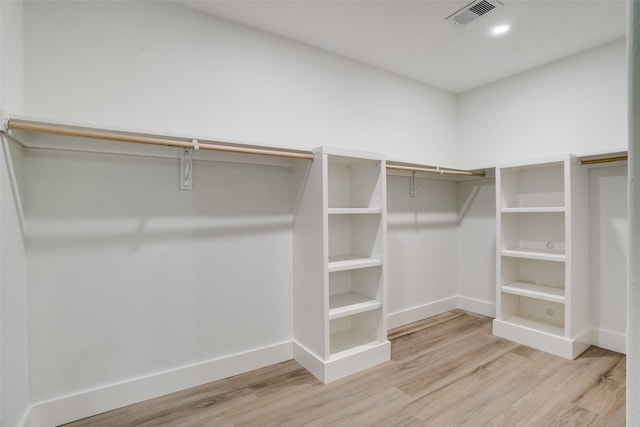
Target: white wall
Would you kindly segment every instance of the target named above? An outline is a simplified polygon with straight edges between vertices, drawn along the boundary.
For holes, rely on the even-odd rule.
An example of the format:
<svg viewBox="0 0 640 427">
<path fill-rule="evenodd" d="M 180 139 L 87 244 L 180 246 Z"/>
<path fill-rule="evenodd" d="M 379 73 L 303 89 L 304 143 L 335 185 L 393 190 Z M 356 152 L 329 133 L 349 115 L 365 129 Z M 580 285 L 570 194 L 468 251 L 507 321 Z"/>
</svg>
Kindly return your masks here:
<svg viewBox="0 0 640 427">
<path fill-rule="evenodd" d="M 409 197 L 409 177 L 392 175 L 387 177 L 388 207 L 388 279 L 389 325 L 394 327 L 458 307 L 492 316 L 495 312 L 495 188 L 493 177 L 459 182 L 443 180 L 418 174 L 416 198 Z"/>
<path fill-rule="evenodd" d="M 1 399 L 0 412 L 0 426 L 15 426 L 27 415 L 30 401 L 29 394 L 27 301 L 27 284 L 25 247 L 21 222 L 22 220 L 19 208 L 21 194 L 17 190 L 17 181 L 22 161 L 22 150 L 21 146 L 2 135 L 0 151 L 0 308 L 0 330 L 1 334 L 0 357 L 1 366 L 0 371 L 0 395 Z M 7 159 L 7 153 L 11 159 Z"/>
<path fill-rule="evenodd" d="M 629 253 L 630 261 L 628 270 L 629 274 L 627 290 L 627 314 L 628 336 L 626 383 L 626 419 L 630 426 L 638 426 L 640 418 L 640 271 L 640 255 L 640 187 L 638 180 L 640 169 L 640 22 L 640 3 L 633 1 L 628 1 L 628 23 L 629 39 L 628 48 L 629 70 L 629 108 L 628 113 L 629 125 L 628 130 L 630 159 L 629 164 L 629 208 L 628 212 L 630 248 Z"/>
<path fill-rule="evenodd" d="M 624 352 L 625 348 L 626 322 L 626 294 L 628 251 L 629 246 L 628 237 L 627 196 L 627 166 L 595 168 L 589 171 L 590 185 L 590 245 L 591 313 L 593 325 L 596 329 L 596 338 L 602 346 Z"/>
<path fill-rule="evenodd" d="M 295 183 L 290 168 L 202 162 L 195 163 L 193 192 L 177 190 L 178 160 L 29 149 L 25 150 L 25 204 L 28 234 L 31 401 L 39 406 L 37 418 L 56 410 L 56 399 L 75 394 L 91 396 L 92 390 L 292 340 L 292 220 Z M 317 49 L 218 19 L 170 2 L 33 2 L 25 3 L 25 116 L 82 124 L 185 135 L 197 135 L 311 149 L 319 144 L 382 152 L 394 159 L 445 165 L 456 162 L 456 98 L 452 94 Z M 399 304 L 409 304 L 455 291 L 455 267 L 433 281 L 440 287 L 417 289 Z M 58 421 L 68 420 L 69 414 L 89 413 L 95 402 L 88 397 L 87 404 L 59 416 Z M 449 209 L 455 217 L 455 193 L 448 196 Z M 454 256 L 455 239 L 442 239 Z M 455 236 L 455 224 L 444 233 Z M 33 139 L 46 145 L 48 137 Z"/>
<path fill-rule="evenodd" d="M 25 421 L 29 410 L 28 335 L 27 318 L 27 291 L 25 246 L 21 226 L 22 214 L 19 208 L 22 196 L 19 182 L 22 172 L 22 148 L 4 134 L 0 139 L 0 223 L 0 426 L 15 426 Z M 22 114 L 23 103 L 22 90 L 23 67 L 22 60 L 23 51 L 22 22 L 23 10 L 21 1 L 2 1 L 0 5 L 0 108 Z"/>
<path fill-rule="evenodd" d="M 447 166 L 478 167 L 502 161 L 573 151 L 580 153 L 626 148 L 624 41 L 618 41 L 458 96 L 328 53 L 215 18 L 170 2 L 31 2 L 25 4 L 25 115 L 90 125 L 225 138 L 304 148 L 327 145 L 387 153 L 391 159 Z M 292 339 L 291 230 L 295 182 L 288 168 L 196 162 L 194 192 L 177 191 L 177 160 L 97 154 L 25 150 L 25 193 L 28 225 L 30 357 L 32 403 Z M 416 199 L 410 199 L 408 177 L 388 177 L 389 313 L 401 319 L 444 306 L 458 295 L 489 305 L 495 300 L 495 193 L 490 180 L 459 183 L 419 178 Z M 601 234 L 614 227 L 621 201 L 620 191 L 597 206 L 602 216 L 592 226 Z M 619 187 L 619 176 L 603 174 L 591 178 L 603 190 Z M 620 333 L 620 318 L 600 318 L 603 328 Z M 619 276 L 610 301 L 601 301 L 595 310 L 619 303 Z M 22 75 L 11 68 L 9 81 L 19 83 Z M 603 247 L 620 243 L 603 239 Z M 22 110 L 17 102 L 9 112 Z"/>
<path fill-rule="evenodd" d="M 410 197 L 409 177 L 389 175 L 387 179 L 388 267 L 388 310 L 390 317 L 389 326 L 394 327 L 401 323 L 418 320 L 415 316 L 435 314 L 441 306 L 436 302 L 456 297 L 457 259 L 457 233 L 458 227 L 457 204 L 457 187 L 455 182 L 429 179 L 422 177 L 416 179 L 416 198 Z"/>
<path fill-rule="evenodd" d="M 625 40 L 621 39 L 477 89 L 459 95 L 459 159 L 461 165 L 469 168 L 493 165 L 504 162 L 566 153 L 585 154 L 595 152 L 627 150 L 626 119 L 626 69 Z"/>
<path fill-rule="evenodd" d="M 2 109 L 9 110 L 15 114 L 21 114 L 23 110 L 23 51 L 24 47 L 23 32 L 23 4 L 22 0 L 12 0 L 0 2 L 0 101 Z"/>
<path fill-rule="evenodd" d="M 454 95 L 373 67 L 282 38 L 235 24 L 170 2 L 76 2 L 29 1 L 25 7 L 25 113 L 30 116 L 89 124 L 189 135 L 198 135 L 304 148 L 326 145 L 386 153 L 390 158 L 424 163 L 453 164 L 456 160 L 456 100 Z"/>
<path fill-rule="evenodd" d="M 178 160 L 121 155 L 25 149 L 25 208 L 28 228 L 27 243 L 28 258 L 31 395 L 34 403 L 96 388 L 292 340 L 292 229 L 293 201 L 292 168 L 199 161 L 194 162 L 194 190 L 178 190 Z"/>
<path fill-rule="evenodd" d="M 493 178 L 486 178 L 467 181 L 458 182 L 458 210 L 459 224 L 457 237 L 458 243 L 458 249 L 457 256 L 459 265 L 457 279 L 457 287 L 459 295 L 465 299 L 460 302 L 470 309 L 489 315 L 495 315 L 496 285 L 496 227 L 495 182 Z"/>
</svg>

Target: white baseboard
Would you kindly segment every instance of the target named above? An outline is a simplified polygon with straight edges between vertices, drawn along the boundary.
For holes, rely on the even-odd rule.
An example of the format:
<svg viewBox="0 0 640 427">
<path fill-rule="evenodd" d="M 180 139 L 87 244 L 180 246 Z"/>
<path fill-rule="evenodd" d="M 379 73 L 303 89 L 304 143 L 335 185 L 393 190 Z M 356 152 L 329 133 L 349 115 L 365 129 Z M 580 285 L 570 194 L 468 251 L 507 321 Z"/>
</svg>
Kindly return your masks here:
<svg viewBox="0 0 640 427">
<path fill-rule="evenodd" d="M 55 426 L 153 398 L 260 368 L 293 359 L 292 341 L 277 344 L 222 358 L 215 359 L 130 380 L 34 404 L 28 419 L 29 423 L 24 427 L 48 427 Z"/>
<path fill-rule="evenodd" d="M 434 316 L 457 308 L 458 304 L 458 297 L 452 297 L 432 302 L 389 314 L 387 320 L 387 328 L 391 329 L 402 326 Z"/>
<path fill-rule="evenodd" d="M 458 295 L 456 296 L 436 301 L 407 309 L 388 314 L 388 329 L 391 329 L 409 324 L 418 321 L 458 308 L 474 313 L 483 315 L 495 318 L 495 311 L 496 313 L 495 303 L 479 300 Z"/>
<path fill-rule="evenodd" d="M 466 297 L 459 295 L 457 298 L 457 308 L 494 318 L 495 318 L 496 314 L 496 308 L 495 303 L 484 301 Z"/>
<path fill-rule="evenodd" d="M 391 348 L 390 342 L 386 340 L 382 342 L 360 347 L 357 351 L 337 357 L 333 357 L 328 360 L 324 361 L 303 346 L 294 341 L 293 346 L 293 354 L 295 360 L 318 379 L 325 384 L 338 380 L 347 376 L 390 360 Z"/>
<path fill-rule="evenodd" d="M 584 333 L 580 335 L 575 339 L 570 339 L 521 324 L 509 321 L 494 319 L 492 327 L 493 335 L 527 346 L 534 348 L 572 360 L 587 349 L 590 346 L 588 333 Z"/>
<path fill-rule="evenodd" d="M 615 332 L 595 328 L 591 328 L 591 344 L 599 347 L 620 353 L 626 354 L 626 335 Z"/>
<path fill-rule="evenodd" d="M 293 348 L 293 358 L 315 377 L 324 383 L 324 363 L 318 356 L 294 340 L 292 344 Z"/>
</svg>

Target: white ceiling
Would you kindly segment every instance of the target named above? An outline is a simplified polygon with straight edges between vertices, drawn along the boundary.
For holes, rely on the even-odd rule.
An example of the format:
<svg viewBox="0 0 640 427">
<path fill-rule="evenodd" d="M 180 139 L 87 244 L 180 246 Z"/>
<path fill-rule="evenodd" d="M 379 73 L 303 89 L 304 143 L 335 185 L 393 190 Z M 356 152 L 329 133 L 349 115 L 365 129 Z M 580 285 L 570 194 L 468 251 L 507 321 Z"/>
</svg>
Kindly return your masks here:
<svg viewBox="0 0 640 427">
<path fill-rule="evenodd" d="M 229 20 L 234 21 L 360 61 L 456 93 L 462 92 L 619 38 L 626 34 L 626 2 L 622 0 L 502 0 L 505 6 L 494 10 L 461 28 L 446 22 L 445 18 L 470 2 L 470 0 L 302 0 L 178 0 L 195 8 Z M 505 23 L 511 25 L 511 31 L 499 37 L 493 36 L 490 30 L 496 25 Z"/>
</svg>

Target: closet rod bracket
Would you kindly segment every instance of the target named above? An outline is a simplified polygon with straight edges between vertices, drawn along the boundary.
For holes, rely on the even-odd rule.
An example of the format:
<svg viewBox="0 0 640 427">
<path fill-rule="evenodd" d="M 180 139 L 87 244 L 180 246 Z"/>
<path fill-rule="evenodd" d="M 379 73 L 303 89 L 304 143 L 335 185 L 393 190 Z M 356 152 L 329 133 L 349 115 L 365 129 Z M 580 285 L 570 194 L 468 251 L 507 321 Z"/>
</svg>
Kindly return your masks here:
<svg viewBox="0 0 640 427">
<path fill-rule="evenodd" d="M 10 118 L 8 114 L 3 110 L 0 110 L 0 114 L 1 126 L 2 126 L 1 131 L 5 133 L 12 134 L 10 133 L 9 122 Z"/>
<path fill-rule="evenodd" d="M 194 148 L 183 148 L 183 154 L 181 158 L 180 167 L 180 190 L 192 190 L 193 172 L 193 154 Z M 198 149 L 197 142 L 195 142 L 194 145 L 195 149 Z"/>
<path fill-rule="evenodd" d="M 410 197 L 415 198 L 416 196 L 416 172 L 414 171 L 412 171 L 410 177 Z"/>
</svg>

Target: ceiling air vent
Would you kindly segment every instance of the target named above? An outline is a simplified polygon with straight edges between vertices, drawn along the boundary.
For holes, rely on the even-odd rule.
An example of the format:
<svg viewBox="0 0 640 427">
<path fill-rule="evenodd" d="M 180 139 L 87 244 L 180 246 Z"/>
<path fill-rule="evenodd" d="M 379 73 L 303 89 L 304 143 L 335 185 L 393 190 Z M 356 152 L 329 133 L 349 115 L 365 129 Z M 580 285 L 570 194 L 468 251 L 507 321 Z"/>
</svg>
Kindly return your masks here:
<svg viewBox="0 0 640 427">
<path fill-rule="evenodd" d="M 457 26 L 465 26 L 471 22 L 499 7 L 503 6 L 503 3 L 497 0 L 476 0 L 446 18 L 447 21 Z"/>
</svg>

